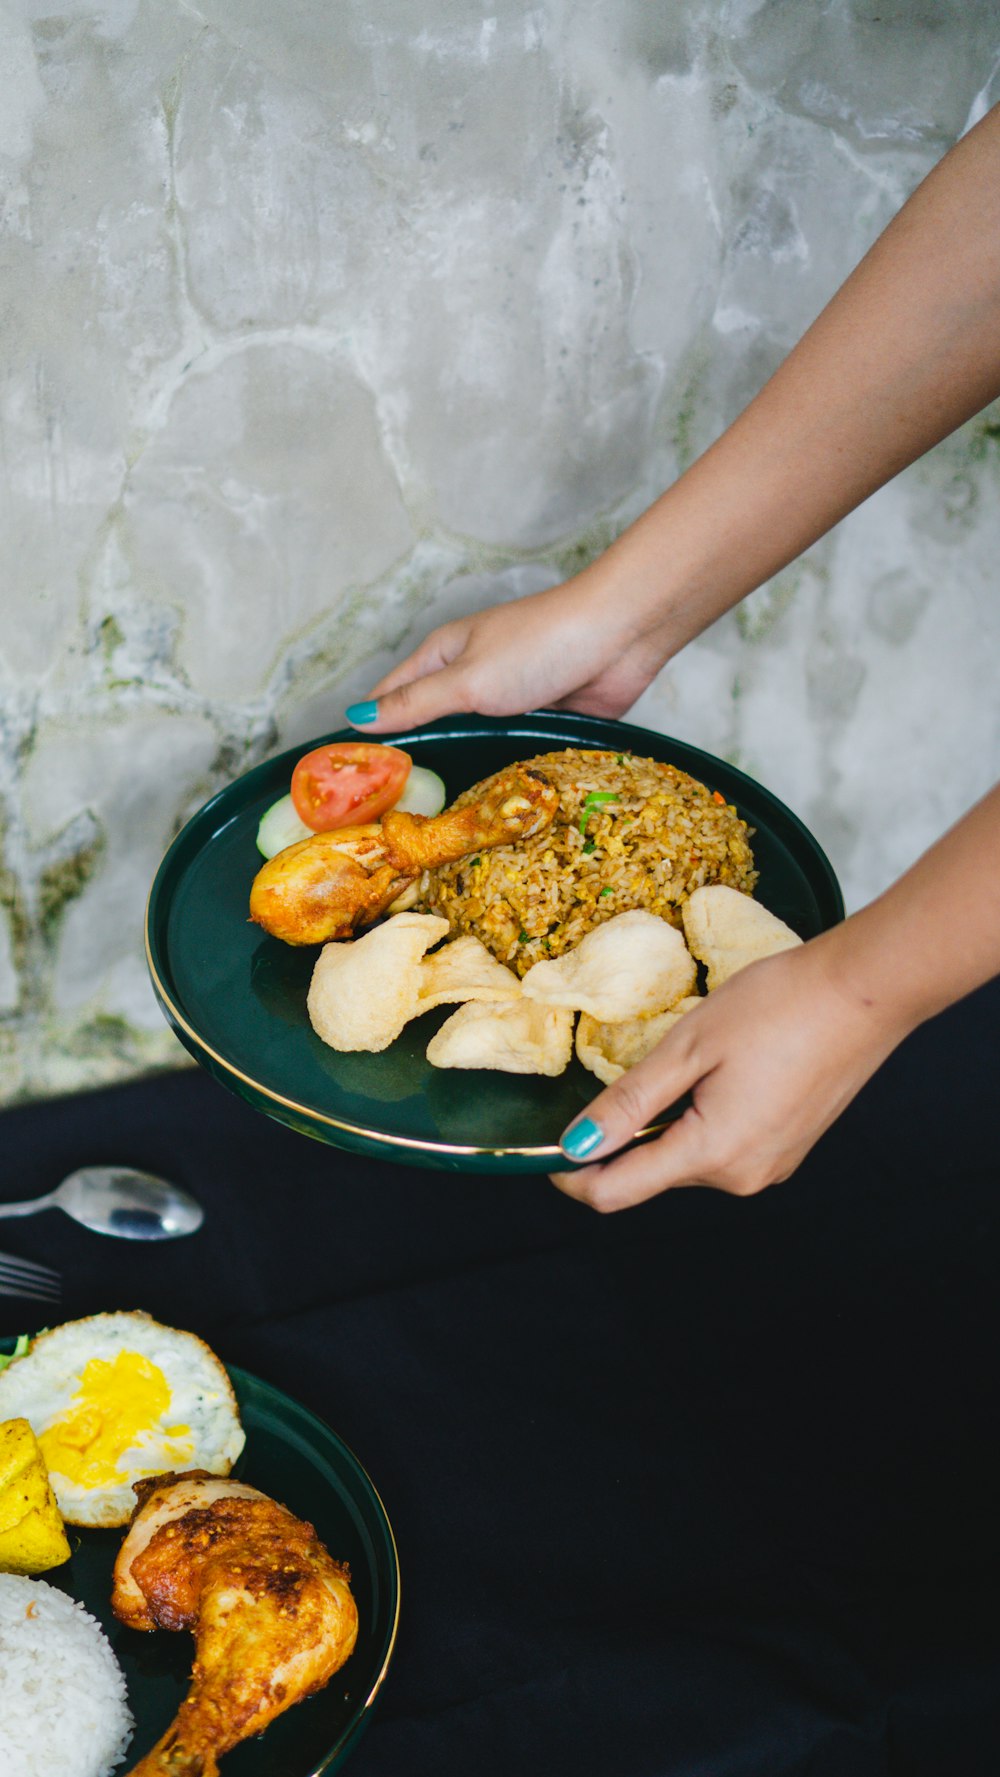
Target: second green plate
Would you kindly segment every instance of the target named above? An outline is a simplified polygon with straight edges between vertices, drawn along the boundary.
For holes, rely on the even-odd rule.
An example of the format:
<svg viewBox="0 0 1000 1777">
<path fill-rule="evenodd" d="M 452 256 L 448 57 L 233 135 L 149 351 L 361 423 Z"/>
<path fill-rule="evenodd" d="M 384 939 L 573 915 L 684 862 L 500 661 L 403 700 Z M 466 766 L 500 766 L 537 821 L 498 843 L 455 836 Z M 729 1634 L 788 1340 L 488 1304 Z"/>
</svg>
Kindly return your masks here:
<svg viewBox="0 0 1000 1777">
<path fill-rule="evenodd" d="M 400 1595 L 399 1565 L 393 1533 L 382 1502 L 364 1468 L 335 1432 L 303 1405 L 246 1371 L 229 1369 L 248 1442 L 233 1474 L 272 1496 L 312 1523 L 335 1559 L 348 1562 L 359 1615 L 358 1642 L 349 1659 L 326 1688 L 292 1708 L 261 1735 L 239 1745 L 224 1759 L 226 1777 L 325 1777 L 342 1766 L 367 1723 L 390 1662 L 397 1631 Z M 129 1770 L 167 1728 L 188 1689 L 195 1644 L 188 1633 L 138 1633 L 119 1624 L 110 1609 L 113 1569 L 123 1531 L 70 1529 L 72 1560 L 44 1575 L 45 1580 L 79 1601 L 102 1625 L 123 1671 L 136 1730 L 126 1763 Z M 0 1351 L 12 1351 L 13 1339 L 0 1335 Z"/>
</svg>

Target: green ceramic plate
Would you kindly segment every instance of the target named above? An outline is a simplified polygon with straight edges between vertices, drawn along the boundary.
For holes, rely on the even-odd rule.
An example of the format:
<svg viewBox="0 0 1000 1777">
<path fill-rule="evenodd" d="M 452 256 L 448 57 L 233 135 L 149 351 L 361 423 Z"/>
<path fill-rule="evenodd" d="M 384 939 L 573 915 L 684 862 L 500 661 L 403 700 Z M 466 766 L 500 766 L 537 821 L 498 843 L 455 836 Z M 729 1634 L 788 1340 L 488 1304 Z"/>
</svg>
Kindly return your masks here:
<svg viewBox="0 0 1000 1777">
<path fill-rule="evenodd" d="M 311 1522 L 335 1558 L 349 1562 L 359 1614 L 359 1637 L 352 1656 L 324 1691 L 302 1702 L 269 1726 L 263 1735 L 234 1749 L 224 1760 L 225 1777 L 314 1777 L 340 1768 L 365 1725 L 391 1658 L 399 1612 L 399 1568 L 393 1533 L 381 1501 L 361 1464 L 328 1426 L 301 1405 L 254 1376 L 234 1367 L 230 1372 L 248 1441 L 234 1472 Z M 188 1687 L 193 1651 L 193 1639 L 186 1633 L 139 1634 L 120 1625 L 109 1610 L 112 1572 L 122 1532 L 71 1530 L 72 1559 L 43 1577 L 80 1601 L 103 1626 L 123 1670 L 136 1729 L 126 1760 L 126 1770 L 155 1743 L 172 1719 Z M 10 1352 L 14 1340 L 0 1337 L 0 1350 Z"/>
<path fill-rule="evenodd" d="M 560 1079 L 434 1069 L 424 1059 L 428 1039 L 452 1008 L 440 1009 L 412 1022 L 389 1049 L 377 1055 L 335 1053 L 315 1037 L 306 1014 L 306 994 L 316 950 L 290 948 L 247 922 L 248 888 L 261 861 L 254 840 L 264 809 L 287 791 L 294 763 L 308 748 L 302 745 L 253 769 L 206 804 L 181 832 L 159 867 L 147 908 L 146 945 L 152 981 L 162 1008 L 183 1043 L 211 1073 L 258 1108 L 302 1132 L 341 1148 L 422 1165 L 482 1172 L 545 1172 L 566 1164 L 557 1148 L 560 1132 L 594 1095 L 597 1082 L 575 1060 Z M 612 748 L 670 761 L 723 793 L 756 830 L 754 849 L 760 875 L 757 898 L 807 938 L 842 918 L 843 904 L 833 869 L 811 834 L 788 809 L 753 779 L 698 749 L 630 725 L 554 712 L 514 719 L 454 718 L 390 739 L 443 777 L 450 796 L 514 760 L 565 746 Z"/>
</svg>

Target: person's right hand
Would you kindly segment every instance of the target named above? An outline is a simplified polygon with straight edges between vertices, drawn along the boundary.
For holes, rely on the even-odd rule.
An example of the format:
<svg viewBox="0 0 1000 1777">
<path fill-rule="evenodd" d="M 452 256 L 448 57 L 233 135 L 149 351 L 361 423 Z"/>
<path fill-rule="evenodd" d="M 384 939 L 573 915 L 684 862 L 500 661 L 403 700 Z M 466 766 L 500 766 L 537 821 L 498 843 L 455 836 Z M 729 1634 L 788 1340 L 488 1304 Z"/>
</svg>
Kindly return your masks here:
<svg viewBox="0 0 1000 1777">
<path fill-rule="evenodd" d="M 565 1134 L 561 1145 L 569 1158 L 588 1161 L 577 1170 L 551 1175 L 558 1188 L 603 1212 L 629 1207 L 668 1189 L 697 1183 L 737 1195 L 751 1195 L 787 1177 L 911 1027 L 911 1020 L 889 991 L 868 981 L 851 961 L 860 924 L 856 916 L 808 943 L 746 966 L 680 1019 L 649 1054 L 593 1100 Z M 629 1148 L 632 1137 L 690 1090 L 692 1105 L 657 1138 Z"/>
<path fill-rule="evenodd" d="M 543 707 L 560 707 L 613 718 L 628 710 L 661 667 L 670 646 L 655 626 L 642 627 L 642 612 L 631 603 L 611 597 L 597 564 L 557 587 L 449 622 L 431 632 L 414 652 L 382 678 L 370 692 L 378 712 L 368 718 L 371 705 L 352 705 L 346 718 L 367 732 L 395 732 L 422 725 L 445 714 L 472 712 L 489 715 L 512 715 Z"/>
</svg>

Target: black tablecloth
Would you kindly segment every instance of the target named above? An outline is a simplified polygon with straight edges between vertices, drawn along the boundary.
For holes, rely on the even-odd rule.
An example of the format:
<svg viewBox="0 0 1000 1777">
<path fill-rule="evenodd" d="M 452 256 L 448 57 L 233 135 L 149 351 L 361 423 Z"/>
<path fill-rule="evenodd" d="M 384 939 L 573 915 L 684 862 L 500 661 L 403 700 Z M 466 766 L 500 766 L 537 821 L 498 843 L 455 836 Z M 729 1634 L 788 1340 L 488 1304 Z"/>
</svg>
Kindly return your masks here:
<svg viewBox="0 0 1000 1777">
<path fill-rule="evenodd" d="M 788 1183 L 745 1202 L 702 1191 L 679 1192 L 607 1219 L 561 1197 L 543 1178 L 502 1180 L 440 1174 L 353 1158 L 287 1132 L 196 1071 L 9 1111 L 0 1118 L 0 1192 L 9 1199 L 42 1191 L 81 1162 L 128 1160 L 188 1183 L 209 1211 L 199 1235 L 157 1247 L 100 1239 L 55 1213 L 0 1227 L 0 1246 L 57 1264 L 66 1275 L 63 1317 L 130 1306 L 203 1333 L 220 1353 L 308 1403 L 335 1427 L 368 1467 L 393 1519 L 404 1577 L 398 1648 L 373 1721 L 349 1764 L 356 1777 L 823 1777 L 995 1777 L 1000 1767 L 1000 1436 L 996 1397 L 1000 1192 L 996 1121 L 1000 1059 L 1000 983 L 921 1030 L 895 1055 Z M 6 1299 L 9 1325 L 25 1313 Z"/>
</svg>

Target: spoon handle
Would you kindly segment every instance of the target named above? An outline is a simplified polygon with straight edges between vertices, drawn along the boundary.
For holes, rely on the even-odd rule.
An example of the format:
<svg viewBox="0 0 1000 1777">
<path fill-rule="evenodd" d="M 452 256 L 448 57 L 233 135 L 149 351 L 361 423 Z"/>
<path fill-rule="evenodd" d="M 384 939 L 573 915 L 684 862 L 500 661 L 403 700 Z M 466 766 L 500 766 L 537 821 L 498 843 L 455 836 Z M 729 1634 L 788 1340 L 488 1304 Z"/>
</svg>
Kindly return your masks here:
<svg viewBox="0 0 1000 1777">
<path fill-rule="evenodd" d="M 37 1198 L 20 1202 L 10 1203 L 0 1203 L 0 1218 L 27 1216 L 46 1209 L 55 1206 L 55 1193 L 50 1193 Z"/>
</svg>

